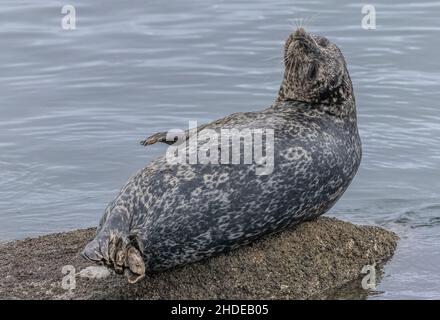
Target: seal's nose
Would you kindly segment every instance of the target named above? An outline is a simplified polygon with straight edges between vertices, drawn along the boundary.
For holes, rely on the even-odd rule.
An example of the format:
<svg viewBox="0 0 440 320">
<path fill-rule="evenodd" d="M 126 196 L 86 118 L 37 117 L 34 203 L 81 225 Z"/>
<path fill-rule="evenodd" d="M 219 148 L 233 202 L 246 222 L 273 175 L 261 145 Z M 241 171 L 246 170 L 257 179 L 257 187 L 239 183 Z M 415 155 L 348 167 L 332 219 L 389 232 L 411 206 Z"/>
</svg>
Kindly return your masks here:
<svg viewBox="0 0 440 320">
<path fill-rule="evenodd" d="M 294 34 L 294 38 L 295 40 L 302 39 L 305 37 L 306 37 L 307 34 L 304 28 L 301 27 L 297 29 Z"/>
</svg>

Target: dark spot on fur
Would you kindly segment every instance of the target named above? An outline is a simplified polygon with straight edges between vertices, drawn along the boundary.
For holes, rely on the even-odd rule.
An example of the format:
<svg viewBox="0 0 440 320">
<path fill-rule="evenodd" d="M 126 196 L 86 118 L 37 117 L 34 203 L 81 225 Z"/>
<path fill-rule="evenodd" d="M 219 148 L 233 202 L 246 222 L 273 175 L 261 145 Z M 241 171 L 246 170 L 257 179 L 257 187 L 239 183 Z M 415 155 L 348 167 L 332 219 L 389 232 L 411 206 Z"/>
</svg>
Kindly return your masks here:
<svg viewBox="0 0 440 320">
<path fill-rule="evenodd" d="M 312 81 L 316 79 L 318 71 L 318 67 L 316 63 L 311 63 L 308 69 L 308 73 L 307 75 L 309 80 Z"/>
</svg>

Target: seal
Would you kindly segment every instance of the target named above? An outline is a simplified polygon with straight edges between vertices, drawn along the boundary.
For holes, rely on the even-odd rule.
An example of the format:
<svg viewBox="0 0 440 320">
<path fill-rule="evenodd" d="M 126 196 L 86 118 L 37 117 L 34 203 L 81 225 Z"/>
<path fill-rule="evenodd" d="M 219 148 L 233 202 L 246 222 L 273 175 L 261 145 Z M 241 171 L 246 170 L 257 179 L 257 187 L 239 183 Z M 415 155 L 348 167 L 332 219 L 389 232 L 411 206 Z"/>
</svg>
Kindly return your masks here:
<svg viewBox="0 0 440 320">
<path fill-rule="evenodd" d="M 177 149 L 173 153 L 184 151 L 186 156 L 210 146 L 211 157 L 215 150 L 227 153 L 226 161 L 235 154 L 226 152 L 233 145 L 230 138 L 225 145 L 217 146 L 212 134 L 224 129 L 247 130 L 267 130 L 262 146 L 266 155 L 273 151 L 273 168 L 264 174 L 256 174 L 261 162 L 246 163 L 243 155 L 238 163 L 225 162 L 193 163 L 170 163 L 168 153 L 154 160 L 132 177 L 108 206 L 100 222 L 95 239 L 88 244 L 82 253 L 85 258 L 111 267 L 118 273 L 125 273 L 130 283 L 138 282 L 146 273 L 160 271 L 206 258 L 247 244 L 261 237 L 317 217 L 329 210 L 347 189 L 356 173 L 361 161 L 361 141 L 358 133 L 355 100 L 351 81 L 343 55 L 337 46 L 326 38 L 298 28 L 286 41 L 284 52 L 284 77 L 277 98 L 270 107 L 258 112 L 235 113 L 224 118 L 171 137 L 167 132 L 158 133 L 141 142 L 144 146 L 164 142 Z M 246 149 L 240 138 L 240 147 L 233 149 L 241 155 Z M 190 142 L 195 136 L 198 142 L 195 147 Z"/>
</svg>

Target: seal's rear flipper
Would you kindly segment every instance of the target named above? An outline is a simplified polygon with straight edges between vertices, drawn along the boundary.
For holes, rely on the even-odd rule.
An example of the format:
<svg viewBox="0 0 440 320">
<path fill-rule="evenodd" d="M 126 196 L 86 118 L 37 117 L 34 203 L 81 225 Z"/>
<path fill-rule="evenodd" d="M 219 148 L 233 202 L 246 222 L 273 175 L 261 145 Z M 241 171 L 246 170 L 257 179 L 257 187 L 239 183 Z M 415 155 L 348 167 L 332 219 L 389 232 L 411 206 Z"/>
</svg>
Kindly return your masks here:
<svg viewBox="0 0 440 320">
<path fill-rule="evenodd" d="M 127 256 L 127 261 L 128 267 L 125 271 L 125 274 L 127 278 L 129 283 L 133 284 L 141 280 L 145 277 L 145 266 L 143 258 L 141 253 L 135 247 L 131 247 L 128 249 Z"/>
<path fill-rule="evenodd" d="M 100 264 L 104 264 L 114 269 L 116 273 L 126 275 L 129 283 L 136 283 L 145 277 L 146 270 L 143 258 L 143 248 L 142 241 L 135 235 L 130 235 L 129 237 L 125 237 L 119 232 L 115 232 L 115 229 L 108 232 L 100 232 L 95 239 L 88 243 L 82 252 L 82 256 L 88 260 Z"/>
<path fill-rule="evenodd" d="M 125 273 L 129 283 L 135 283 L 141 280 L 145 277 L 146 270 L 143 256 L 142 251 L 143 253 L 143 248 L 142 243 L 137 236 L 133 235 L 129 237 L 130 243 L 127 250 L 127 257 L 126 264 L 128 268 Z"/>
<path fill-rule="evenodd" d="M 99 243 L 95 238 L 94 240 L 88 243 L 85 248 L 81 253 L 82 257 L 92 262 L 101 262 L 103 261 L 103 257 L 100 251 L 100 247 Z"/>
</svg>

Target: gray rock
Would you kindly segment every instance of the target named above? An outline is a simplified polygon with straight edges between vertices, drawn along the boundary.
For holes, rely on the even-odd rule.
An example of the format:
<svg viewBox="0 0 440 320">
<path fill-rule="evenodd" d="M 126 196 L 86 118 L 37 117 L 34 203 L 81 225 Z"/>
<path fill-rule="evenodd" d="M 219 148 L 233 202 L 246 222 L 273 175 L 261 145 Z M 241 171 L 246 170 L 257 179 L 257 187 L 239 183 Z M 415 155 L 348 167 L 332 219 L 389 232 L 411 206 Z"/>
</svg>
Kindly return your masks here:
<svg viewBox="0 0 440 320">
<path fill-rule="evenodd" d="M 104 266 L 90 266 L 82 270 L 76 274 L 83 278 L 94 279 L 102 279 L 106 278 L 110 276 L 111 272 L 109 269 Z"/>
<path fill-rule="evenodd" d="M 89 229 L 49 235 L 31 239 L 26 239 L 0 245 L 0 299 L 206 299 L 298 299 L 346 297 L 342 287 L 349 285 L 359 287 L 362 267 L 376 263 L 379 267 L 393 256 L 398 238 L 394 233 L 375 226 L 359 226 L 331 218 L 324 217 L 308 222 L 278 234 L 267 237 L 248 246 L 210 259 L 161 273 L 149 275 L 139 284 L 129 285 L 124 277 L 113 274 L 101 279 L 90 279 L 76 276 L 76 289 L 68 290 L 69 281 L 64 281 L 64 290 L 62 285 L 65 275 L 61 271 L 64 265 L 73 265 L 76 274 L 92 265 L 79 256 L 80 251 L 94 236 L 95 229 Z M 360 294 L 360 298 L 366 297 L 366 292 Z"/>
</svg>

